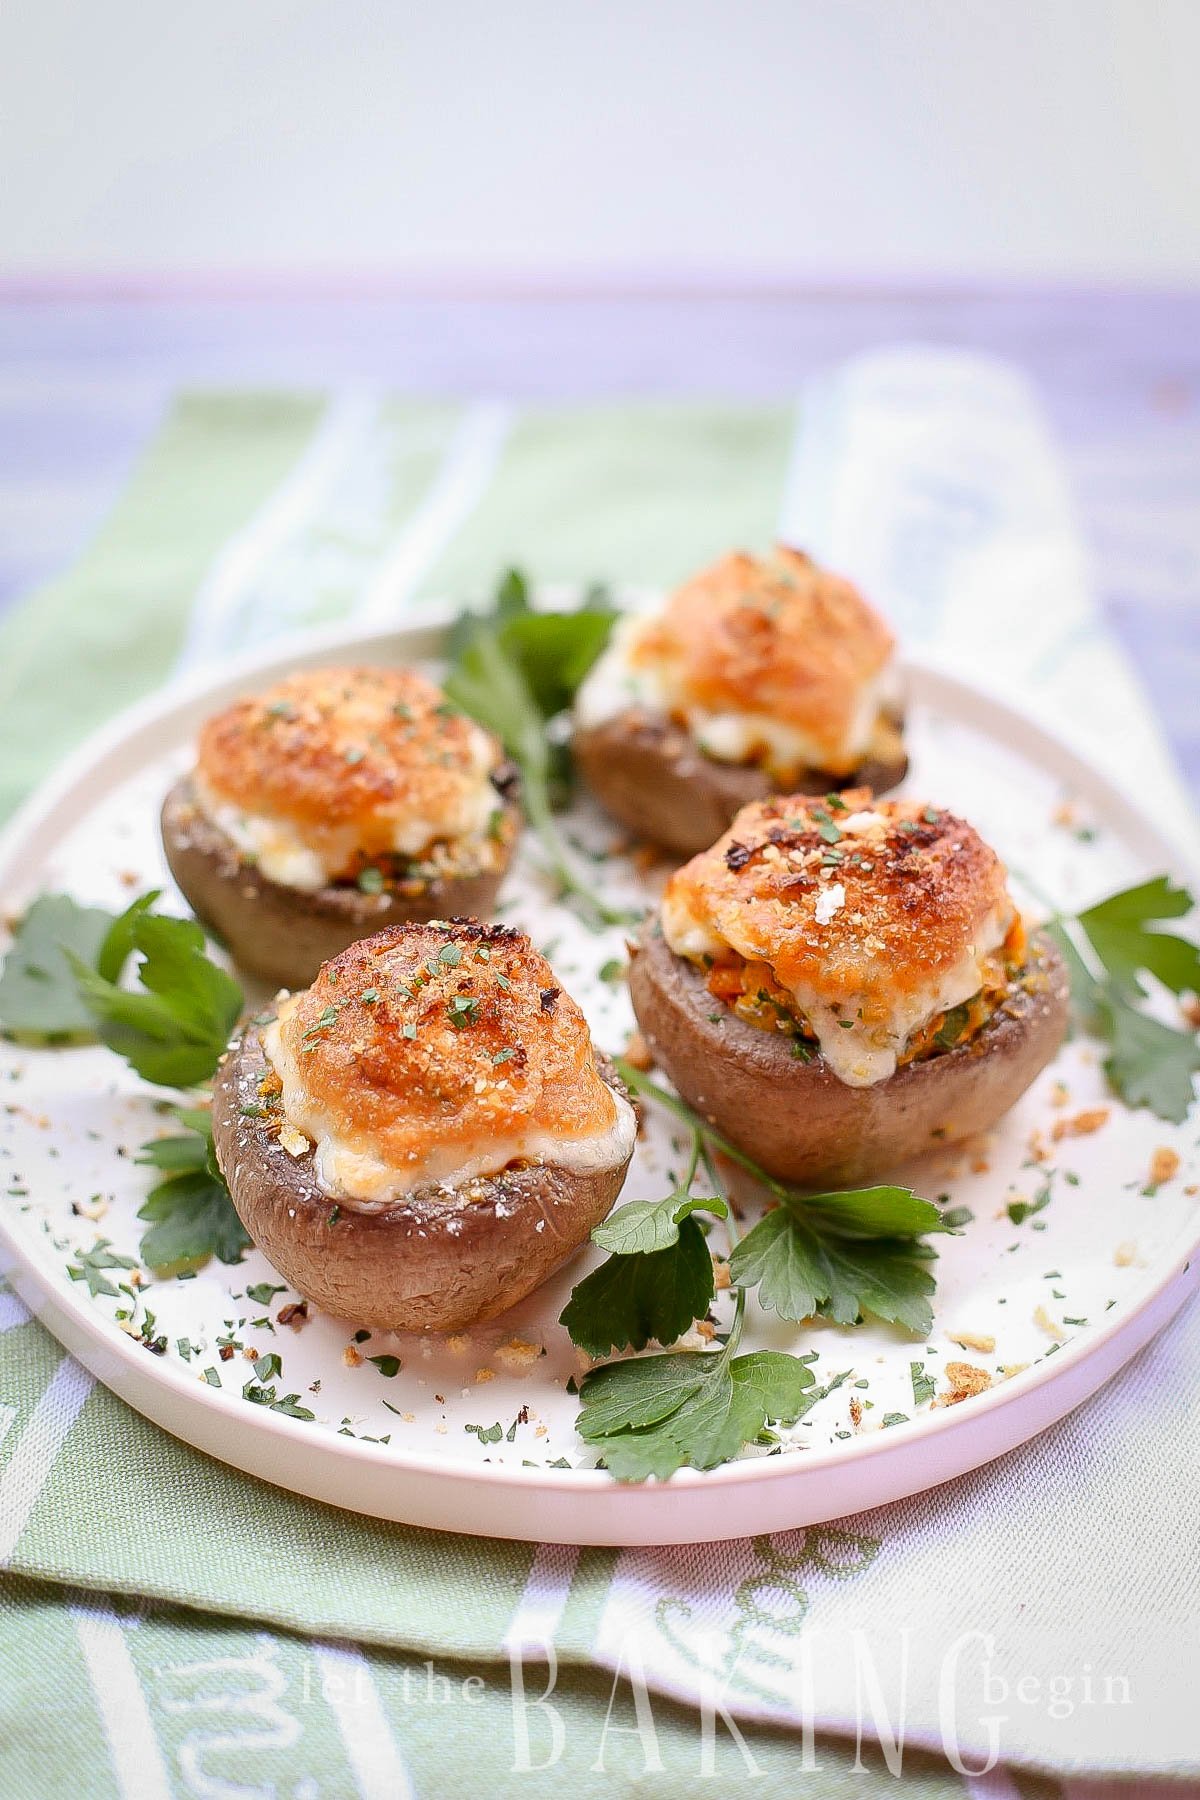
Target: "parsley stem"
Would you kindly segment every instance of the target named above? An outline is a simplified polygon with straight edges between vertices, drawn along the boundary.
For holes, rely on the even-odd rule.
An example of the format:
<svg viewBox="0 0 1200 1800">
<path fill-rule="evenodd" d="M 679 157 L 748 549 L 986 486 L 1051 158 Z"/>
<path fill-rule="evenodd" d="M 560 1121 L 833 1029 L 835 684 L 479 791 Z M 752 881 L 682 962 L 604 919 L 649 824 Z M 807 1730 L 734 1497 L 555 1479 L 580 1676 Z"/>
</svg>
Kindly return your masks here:
<svg viewBox="0 0 1200 1800">
<path fill-rule="evenodd" d="M 555 883 L 558 897 L 572 901 L 584 922 L 593 930 L 636 922 L 637 915 L 606 905 L 576 872 L 553 815 L 544 773 L 540 768 L 533 768 L 527 760 L 519 759 L 522 777 L 522 799 L 527 819 L 540 840 L 548 861 L 547 872 Z"/>
<path fill-rule="evenodd" d="M 702 1154 L 705 1168 L 714 1189 L 721 1191 L 725 1185 L 721 1180 L 714 1165 L 711 1153 L 703 1140 L 702 1134 L 697 1128 L 694 1132 L 695 1142 L 702 1147 Z M 727 1207 L 725 1220 L 726 1234 L 729 1239 L 731 1254 L 740 1237 L 736 1214 L 727 1194 L 723 1194 Z"/>
<path fill-rule="evenodd" d="M 744 1322 L 747 1294 L 746 1286 L 738 1286 L 735 1291 L 735 1302 L 734 1315 L 729 1335 L 726 1342 L 723 1353 L 727 1360 L 732 1358 L 740 1343 Z"/>
<path fill-rule="evenodd" d="M 692 1146 L 688 1169 L 682 1181 L 678 1185 L 676 1192 L 682 1196 L 689 1196 L 696 1176 L 702 1151 L 702 1140 L 699 1132 L 693 1129 L 692 1136 Z M 710 1167 L 709 1174 L 713 1174 Z"/>
<path fill-rule="evenodd" d="M 653 1099 L 702 1136 L 706 1141 L 743 1168 L 780 1200 L 789 1201 L 794 1198 L 792 1190 L 766 1173 L 749 1155 L 740 1149 L 718 1129 L 692 1110 L 687 1104 L 621 1058 L 615 1058 L 615 1065 L 626 1086 L 632 1091 Z"/>
</svg>

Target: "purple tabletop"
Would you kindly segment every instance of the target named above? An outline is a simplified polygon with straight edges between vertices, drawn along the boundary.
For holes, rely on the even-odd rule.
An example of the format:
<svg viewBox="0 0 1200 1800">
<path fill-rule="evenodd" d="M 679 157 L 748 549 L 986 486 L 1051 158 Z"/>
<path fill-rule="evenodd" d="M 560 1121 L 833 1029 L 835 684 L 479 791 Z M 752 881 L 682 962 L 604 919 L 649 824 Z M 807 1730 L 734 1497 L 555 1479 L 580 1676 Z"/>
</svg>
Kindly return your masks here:
<svg viewBox="0 0 1200 1800">
<path fill-rule="evenodd" d="M 1194 792 L 1200 792 L 1200 324 L 1200 294 L 1029 294 L 936 296 L 811 293 L 777 297 L 533 298 L 270 297 L 5 300 L 0 312 L 0 609 L 15 602 L 75 557 L 102 518 L 176 388 L 200 384 L 278 384 L 315 388 L 357 380 L 413 392 L 561 399 L 695 395 L 778 401 L 820 368 L 863 349 L 908 340 L 986 351 L 1017 362 L 1036 381 L 1059 437 L 1092 564 L 1096 596 L 1144 681 Z"/>
</svg>

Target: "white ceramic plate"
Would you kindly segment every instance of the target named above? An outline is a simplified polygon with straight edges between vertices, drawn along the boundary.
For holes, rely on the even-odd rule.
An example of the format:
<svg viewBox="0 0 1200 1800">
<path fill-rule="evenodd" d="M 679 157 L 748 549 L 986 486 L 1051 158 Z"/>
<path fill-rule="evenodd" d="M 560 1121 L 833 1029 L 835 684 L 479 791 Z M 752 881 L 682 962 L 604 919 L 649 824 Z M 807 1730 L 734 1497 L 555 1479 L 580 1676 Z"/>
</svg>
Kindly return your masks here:
<svg viewBox="0 0 1200 1800">
<path fill-rule="evenodd" d="M 752 1314 L 744 1346 L 815 1351 L 818 1384 L 845 1377 L 769 1455 L 759 1451 L 705 1475 L 686 1470 L 665 1485 L 620 1486 L 594 1467 L 572 1428 L 577 1403 L 566 1384 L 586 1368 L 556 1319 L 590 1252 L 499 1322 L 454 1340 L 376 1335 L 357 1347 L 345 1322 L 316 1316 L 299 1335 L 275 1321 L 291 1294 L 256 1251 L 234 1269 L 214 1263 L 192 1280 L 148 1283 L 143 1296 L 170 1348 L 155 1356 L 115 1323 L 116 1299 L 90 1296 L 66 1267 L 100 1237 L 134 1257 L 142 1228 L 135 1216 L 151 1177 L 128 1153 L 165 1127 L 153 1094 L 100 1048 L 36 1051 L 0 1044 L 0 1261 L 19 1295 L 75 1355 L 127 1402 L 180 1438 L 267 1481 L 365 1513 L 464 1532 L 574 1543 L 643 1544 L 700 1541 L 806 1524 L 892 1500 L 955 1476 L 1024 1442 L 1093 1392 L 1164 1324 L 1195 1285 L 1200 1220 L 1191 1132 L 1122 1108 L 1106 1093 L 1094 1045 L 1071 1043 L 985 1146 L 941 1154 L 903 1173 L 922 1191 L 973 1214 L 961 1236 L 940 1240 L 936 1329 L 924 1345 L 884 1325 L 795 1327 Z M 1075 905 L 1175 863 L 1170 846 L 1109 784 L 1044 731 L 1003 704 L 927 667 L 910 669 L 910 790 L 964 813 L 1039 890 Z M 0 839 L 0 897 L 9 911 L 45 888 L 116 909 L 144 886 L 166 884 L 157 837 L 157 804 L 203 717 L 238 693 L 297 666 L 340 660 L 431 663 L 436 673 L 437 625 L 388 634 L 310 638 L 138 708 L 87 744 L 20 814 Z M 598 1044 L 619 1052 L 632 1024 L 625 987 L 598 973 L 624 950 L 619 931 L 597 938 L 545 894 L 533 849 L 504 889 L 502 915 L 526 926 L 586 1011 Z M 602 858 L 612 831 L 585 802 L 567 820 L 602 888 L 623 904 L 649 899 L 646 884 L 621 857 Z M 247 1347 L 282 1355 L 278 1393 L 295 1392 L 316 1418 L 303 1422 L 243 1399 Z M 659 1197 L 677 1157 L 665 1122 L 651 1114 L 623 1199 Z M 944 1366 L 957 1358 L 987 1369 L 996 1383 L 980 1397 L 943 1409 L 914 1401 L 913 1364 L 945 1390 Z M 1111 1108 L 1107 1123 L 1093 1135 L 1052 1137 L 1055 1125 L 1097 1105 Z M 1166 1144 L 1184 1158 L 1178 1178 L 1146 1192 L 1152 1152 Z M 1036 1198 L 1049 1178 L 1050 1202 L 1014 1225 L 1008 1203 Z M 389 1377 L 367 1358 L 399 1356 L 402 1369 Z M 1047 1162 L 1030 1161 L 1034 1133 L 1050 1147 Z M 72 1212 L 100 1197 L 101 1219 Z M 263 1284 L 278 1288 L 266 1302 L 247 1295 Z M 222 1361 L 221 1337 L 240 1347 Z"/>
</svg>

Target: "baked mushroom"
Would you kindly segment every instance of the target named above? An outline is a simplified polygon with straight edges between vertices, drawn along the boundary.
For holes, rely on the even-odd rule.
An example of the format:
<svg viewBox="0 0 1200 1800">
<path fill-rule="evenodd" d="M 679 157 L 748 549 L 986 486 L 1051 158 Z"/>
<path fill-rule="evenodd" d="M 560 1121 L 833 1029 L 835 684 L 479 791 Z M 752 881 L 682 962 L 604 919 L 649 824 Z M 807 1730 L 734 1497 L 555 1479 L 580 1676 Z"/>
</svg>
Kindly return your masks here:
<svg viewBox="0 0 1200 1800">
<path fill-rule="evenodd" d="M 313 980 L 322 964 L 355 940 L 395 923 L 441 916 L 488 915 L 521 826 L 514 773 L 496 739 L 451 706 L 436 685 L 412 669 L 324 668 L 290 675 L 260 694 L 238 700 L 203 725 L 194 770 L 170 790 L 162 810 L 162 834 L 168 867 L 192 908 L 223 940 L 240 966 L 275 986 L 300 986 Z"/>
<path fill-rule="evenodd" d="M 524 934 L 508 927 L 461 920 L 395 926 L 354 944 L 322 968 L 315 982 L 249 1024 L 218 1070 L 213 1103 L 213 1142 L 235 1206 L 248 1233 L 282 1276 L 321 1309 L 378 1329 L 455 1331 L 498 1314 L 520 1300 L 583 1244 L 621 1190 L 635 1145 L 636 1113 L 611 1064 L 594 1049 L 584 1016 Z"/>
<path fill-rule="evenodd" d="M 676 590 L 659 616 L 624 620 L 578 694 L 572 747 L 583 777 L 603 806 L 634 833 L 684 855 L 702 850 L 724 831 L 742 806 L 775 792 L 827 792 L 862 784 L 884 792 L 902 780 L 908 766 L 901 735 L 901 704 L 890 630 L 851 583 L 823 569 L 799 551 L 781 545 L 764 557 L 732 553 Z"/>
<path fill-rule="evenodd" d="M 874 802 L 868 790 L 823 797 L 777 797 L 745 807 L 720 841 L 675 872 L 631 962 L 630 990 L 641 1029 L 654 1056 L 684 1098 L 775 1177 L 802 1186 L 845 1184 L 873 1178 L 936 1146 L 987 1129 L 1014 1103 L 1056 1053 L 1067 1026 L 1068 982 L 1058 951 L 1044 934 L 1028 937 L 1007 890 L 1004 865 L 970 825 L 944 810 L 913 801 Z"/>
</svg>

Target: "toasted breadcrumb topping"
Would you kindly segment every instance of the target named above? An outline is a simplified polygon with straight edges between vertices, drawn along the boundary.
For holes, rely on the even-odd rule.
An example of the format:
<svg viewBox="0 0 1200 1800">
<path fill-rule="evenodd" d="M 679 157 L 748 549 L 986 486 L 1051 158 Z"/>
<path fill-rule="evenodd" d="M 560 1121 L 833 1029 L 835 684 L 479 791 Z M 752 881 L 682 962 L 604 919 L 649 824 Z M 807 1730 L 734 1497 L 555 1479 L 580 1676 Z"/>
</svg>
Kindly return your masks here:
<svg viewBox="0 0 1200 1800">
<path fill-rule="evenodd" d="M 864 1085 L 891 1072 L 898 1062 L 952 1048 L 978 1031 L 1009 992 L 1025 955 L 1024 931 L 1007 892 L 1005 866 L 968 823 L 946 811 L 910 800 L 873 803 L 868 789 L 840 795 L 775 797 L 743 808 L 726 834 L 672 876 L 664 894 L 661 923 L 670 948 L 706 969 L 709 991 L 750 1023 L 816 1040 L 836 1071 L 862 1047 L 871 1059 L 863 1080 L 852 1067 L 842 1078 Z"/>
<path fill-rule="evenodd" d="M 263 1042 L 282 1084 L 282 1112 L 288 1124 L 319 1144 L 335 1147 L 342 1171 L 416 1171 L 433 1180 L 464 1168 L 486 1152 L 553 1142 L 564 1147 L 600 1139 L 618 1124 L 618 1100 L 600 1075 L 586 1020 L 524 933 L 508 927 L 453 920 L 394 927 L 353 945 L 323 967 L 312 987 L 282 1002 Z M 329 1191 L 368 1200 L 374 1196 L 354 1180 L 328 1181 Z"/>
<path fill-rule="evenodd" d="M 489 819 L 502 804 L 490 779 L 504 761 L 498 742 L 450 705 L 436 685 L 414 670 L 348 667 L 303 671 L 284 678 L 260 694 L 237 701 L 203 725 L 198 742 L 196 784 L 201 803 L 221 821 L 240 818 L 259 829 L 272 822 L 311 852 L 329 879 L 353 879 L 381 859 L 419 859 L 436 843 L 471 835 L 487 843 Z"/>
<path fill-rule="evenodd" d="M 888 626 L 850 582 L 820 567 L 801 551 L 779 545 L 762 557 L 739 551 L 728 555 L 675 590 L 660 618 L 639 633 L 630 661 L 667 670 L 669 687 L 687 704 L 711 714 L 762 714 L 799 727 L 819 747 L 830 772 L 847 772 L 856 765 L 845 754 L 859 715 L 864 688 L 880 675 L 892 656 L 894 640 Z"/>
</svg>

